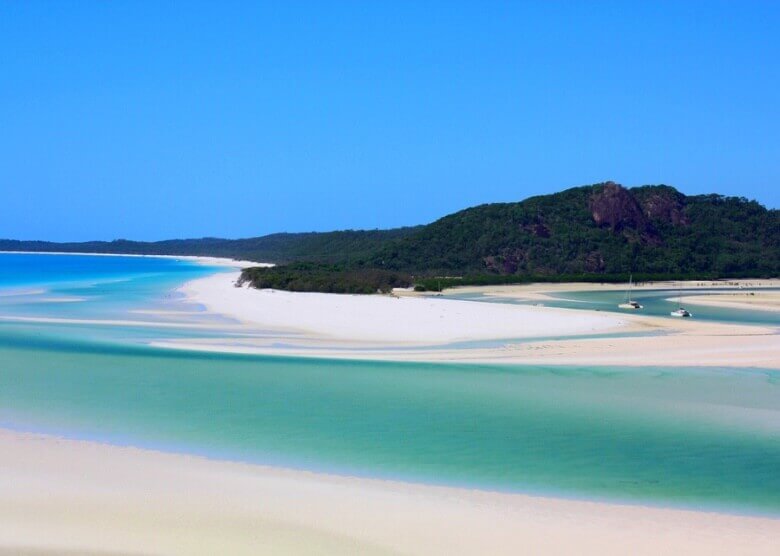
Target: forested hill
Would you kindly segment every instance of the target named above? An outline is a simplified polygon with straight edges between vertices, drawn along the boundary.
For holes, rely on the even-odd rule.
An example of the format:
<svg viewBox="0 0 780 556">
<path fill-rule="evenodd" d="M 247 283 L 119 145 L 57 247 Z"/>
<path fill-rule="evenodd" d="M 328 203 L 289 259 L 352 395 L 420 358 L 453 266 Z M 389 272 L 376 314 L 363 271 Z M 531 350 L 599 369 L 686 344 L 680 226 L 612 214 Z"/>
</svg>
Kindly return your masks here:
<svg viewBox="0 0 780 556">
<path fill-rule="evenodd" d="M 687 196 L 668 186 L 645 186 L 628 189 L 611 182 L 574 188 L 556 194 L 533 197 L 520 202 L 481 205 L 449 215 L 407 236 L 384 245 L 365 262 L 366 266 L 428 274 L 567 275 L 585 274 L 612 275 L 630 272 L 659 275 L 707 275 L 711 276 L 776 275 L 780 274 L 780 210 L 768 210 L 755 201 L 712 194 Z"/>
<path fill-rule="evenodd" d="M 565 190 L 555 194 L 533 197 L 520 202 L 481 205 L 449 215 L 425 226 L 387 230 L 292 234 L 277 234 L 241 240 L 210 239 L 174 240 L 149 243 L 125 241 L 77 243 L 65 244 L 0 240 L 0 250 L 53 251 L 217 256 L 277 263 L 307 263 L 275 271 L 253 281 L 259 283 L 269 280 L 282 287 L 295 282 L 302 289 L 335 288 L 348 277 L 350 292 L 360 280 L 360 272 L 371 278 L 367 283 L 395 284 L 399 272 L 408 277 L 453 276 L 492 277 L 502 280 L 567 277 L 616 277 L 628 275 L 709 277 L 780 276 L 780 212 L 743 198 L 708 195 L 687 196 L 664 184 L 627 189 L 611 182 Z"/>
<path fill-rule="evenodd" d="M 307 260 L 314 260 L 322 262 L 348 262 L 353 259 L 365 260 L 372 255 L 386 242 L 402 238 L 415 232 L 420 227 L 408 227 L 386 230 L 350 230 L 321 233 L 280 233 L 245 239 L 229 239 L 211 238 L 170 240 L 154 242 L 141 242 L 125 240 L 64 243 L 34 241 L 0 240 L 0 251 L 66 252 L 125 254 L 173 255 L 222 257 L 262 262 L 285 263 Z"/>
</svg>

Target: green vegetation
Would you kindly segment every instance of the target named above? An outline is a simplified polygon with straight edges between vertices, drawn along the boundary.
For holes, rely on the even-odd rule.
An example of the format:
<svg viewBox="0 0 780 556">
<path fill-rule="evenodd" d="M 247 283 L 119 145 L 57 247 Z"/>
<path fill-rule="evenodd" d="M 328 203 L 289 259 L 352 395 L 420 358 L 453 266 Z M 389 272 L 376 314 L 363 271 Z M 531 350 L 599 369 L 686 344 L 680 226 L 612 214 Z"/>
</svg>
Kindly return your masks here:
<svg viewBox="0 0 780 556">
<path fill-rule="evenodd" d="M 385 230 L 273 235 L 239 240 L 212 239 L 178 240 L 149 243 L 124 241 L 66 244 L 0 241 L 0 250 L 71 251 L 217 256 L 287 264 L 271 270 L 252 269 L 243 274 L 255 287 L 270 287 L 293 290 L 360 293 L 385 291 L 394 284 L 415 284 L 419 290 L 436 290 L 458 284 L 498 284 L 537 281 L 626 281 L 629 273 L 637 280 L 767 277 L 780 275 L 780 212 L 743 198 L 708 195 L 687 196 L 664 184 L 627 189 L 609 182 L 527 199 L 523 202 L 486 204 L 452 214 L 425 226 Z"/>
<path fill-rule="evenodd" d="M 243 270 L 238 283 L 239 286 L 247 283 L 256 288 L 269 288 L 301 292 L 315 292 L 361 294 L 390 293 L 394 287 L 411 287 L 412 281 L 410 276 L 399 272 L 368 268 L 352 268 L 336 265 L 328 265 L 313 263 L 295 263 L 288 265 L 268 268 L 262 267 L 255 267 Z"/>
<path fill-rule="evenodd" d="M 349 265 L 356 268 L 377 268 L 402 271 L 415 275 L 414 284 L 418 291 L 434 291 L 458 285 L 485 285 L 536 282 L 626 282 L 631 272 L 638 281 L 780 276 L 780 211 L 766 209 L 753 200 L 715 195 L 685 196 L 669 186 L 648 186 L 626 189 L 612 182 L 570 189 L 556 194 L 530 198 L 522 202 L 481 205 L 447 216 L 406 236 L 380 245 L 374 253 L 364 258 L 353 258 Z"/>
<path fill-rule="evenodd" d="M 279 233 L 259 237 L 233 240 L 216 238 L 169 240 L 154 242 L 141 242 L 124 240 L 63 243 L 32 241 L 0 240 L 0 251 L 68 252 L 194 256 L 210 256 L 281 264 L 305 260 L 314 260 L 322 262 L 347 262 L 368 256 L 385 243 L 402 238 L 415 232 L 420 227 L 408 227 L 386 230 L 349 230 L 319 233 Z"/>
<path fill-rule="evenodd" d="M 646 274 L 642 273 L 636 274 L 628 273 L 624 274 L 570 274 L 544 275 L 522 274 L 502 275 L 492 274 L 468 274 L 461 277 L 451 277 L 419 276 L 414 281 L 414 291 L 442 291 L 446 289 L 461 286 L 483 286 L 540 283 L 627 283 L 631 277 L 636 285 L 645 282 L 699 280 L 706 281 L 718 279 L 724 277 L 716 274 Z M 756 278 L 755 274 L 748 273 L 743 276 L 730 276 L 731 278 L 746 277 Z"/>
<path fill-rule="evenodd" d="M 447 216 L 406 237 L 382 246 L 366 265 L 438 275 L 468 274 L 509 275 L 516 278 L 595 274 L 609 276 L 632 272 L 664 276 L 700 276 L 777 275 L 780 270 L 780 211 L 766 209 L 754 201 L 717 195 L 685 196 L 668 186 L 646 186 L 630 190 L 608 183 L 571 189 L 557 194 L 530 198 L 522 202 L 482 205 Z"/>
</svg>

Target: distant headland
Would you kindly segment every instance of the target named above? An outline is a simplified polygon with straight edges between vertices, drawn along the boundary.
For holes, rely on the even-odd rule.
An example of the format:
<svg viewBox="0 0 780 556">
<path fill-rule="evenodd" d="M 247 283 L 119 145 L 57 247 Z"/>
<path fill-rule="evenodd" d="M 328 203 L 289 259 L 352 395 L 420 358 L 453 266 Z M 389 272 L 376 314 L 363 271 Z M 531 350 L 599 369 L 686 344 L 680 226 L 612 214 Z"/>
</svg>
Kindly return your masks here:
<svg viewBox="0 0 780 556">
<path fill-rule="evenodd" d="M 780 212 L 745 198 L 713 194 L 688 196 L 667 185 L 654 185 L 626 188 L 611 181 L 529 198 L 520 202 L 483 204 L 451 214 L 427 225 L 383 230 L 349 230 L 318 233 L 281 233 L 246 239 L 209 238 L 140 242 L 126 240 L 61 243 L 37 241 L 0 240 L 0 251 L 44 251 L 224 257 L 277 264 L 275 268 L 251 268 L 244 271 L 242 280 L 255 286 L 300 291 L 321 291 L 339 293 L 371 293 L 405 285 L 434 290 L 456 284 L 491 284 L 536 281 L 625 281 L 631 273 L 635 280 L 668 279 L 708 279 L 750 277 L 775 277 L 780 275 Z"/>
</svg>

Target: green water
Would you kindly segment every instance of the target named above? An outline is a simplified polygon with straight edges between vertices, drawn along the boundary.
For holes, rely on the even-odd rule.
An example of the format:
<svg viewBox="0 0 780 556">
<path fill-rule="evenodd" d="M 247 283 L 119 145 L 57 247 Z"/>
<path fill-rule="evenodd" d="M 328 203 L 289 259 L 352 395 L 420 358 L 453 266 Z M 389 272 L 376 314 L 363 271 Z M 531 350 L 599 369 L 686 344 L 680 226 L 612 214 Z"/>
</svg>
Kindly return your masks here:
<svg viewBox="0 0 780 556">
<path fill-rule="evenodd" d="M 617 306 L 626 300 L 626 292 L 613 290 L 602 291 L 551 292 L 543 304 L 550 307 L 558 307 L 576 309 L 672 318 L 669 313 L 679 307 L 677 300 L 678 296 L 687 297 L 727 292 L 749 296 L 750 290 L 723 287 L 716 289 L 691 289 L 687 290 L 653 289 L 634 290 L 631 298 L 644 306 L 641 311 L 626 311 Z M 743 309 L 692 304 L 686 304 L 686 308 L 692 312 L 695 319 L 706 321 L 780 327 L 780 317 L 776 312 L 756 309 Z M 455 289 L 445 295 L 450 298 L 484 302 L 518 304 L 522 305 L 537 304 L 538 300 L 524 300 L 489 296 L 479 293 L 461 294 Z M 777 288 L 764 288 L 756 291 L 760 296 L 762 292 L 776 292 Z"/>
<path fill-rule="evenodd" d="M 756 370 L 553 368 L 337 361 L 180 352 L 148 347 L 159 339 L 228 336 L 239 333 L 221 326 L 225 322 L 177 299 L 172 289 L 182 282 L 217 270 L 168 259 L 0 254 L 0 426 L 215 457 L 348 474 L 513 491 L 780 515 L 780 372 Z M 140 308 L 175 312 L 177 319 L 137 312 Z M 470 349 L 479 343 L 464 342 L 452 349 Z M 197 329 L 183 327 L 193 321 L 203 326 Z"/>
<path fill-rule="evenodd" d="M 33 339 L 5 332 L 6 343 L 0 345 L 0 420 L 4 426 L 244 460 L 318 470 L 506 490 L 746 511 L 780 512 L 780 374 L 767 371 L 535 368 L 356 362 L 178 353 L 135 347 L 49 345 L 45 350 Z"/>
</svg>

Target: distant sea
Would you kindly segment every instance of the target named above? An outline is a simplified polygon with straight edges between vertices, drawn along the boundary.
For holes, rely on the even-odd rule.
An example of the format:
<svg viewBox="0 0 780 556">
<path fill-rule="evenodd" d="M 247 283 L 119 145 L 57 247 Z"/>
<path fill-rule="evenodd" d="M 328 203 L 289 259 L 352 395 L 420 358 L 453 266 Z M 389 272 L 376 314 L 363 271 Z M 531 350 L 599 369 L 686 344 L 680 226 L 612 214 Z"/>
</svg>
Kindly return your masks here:
<svg viewBox="0 0 780 556">
<path fill-rule="evenodd" d="M 172 310 L 208 323 L 210 317 L 174 293 L 180 283 L 224 269 L 174 259 L 0 254 L 0 427 L 302 469 L 515 492 L 736 512 L 780 514 L 780 372 L 758 369 L 712 369 L 537 367 L 344 361 L 189 352 L 152 347 L 147 344 L 162 335 L 192 335 L 206 332 L 156 326 L 154 311 Z M 651 364 L 653 355 L 637 353 Z"/>
</svg>

